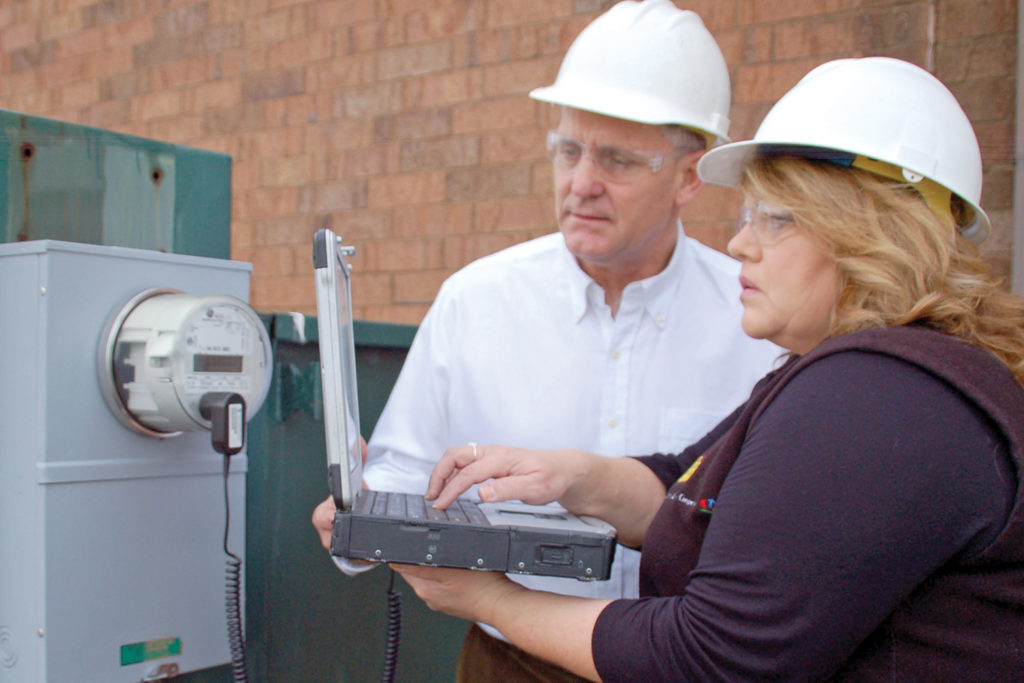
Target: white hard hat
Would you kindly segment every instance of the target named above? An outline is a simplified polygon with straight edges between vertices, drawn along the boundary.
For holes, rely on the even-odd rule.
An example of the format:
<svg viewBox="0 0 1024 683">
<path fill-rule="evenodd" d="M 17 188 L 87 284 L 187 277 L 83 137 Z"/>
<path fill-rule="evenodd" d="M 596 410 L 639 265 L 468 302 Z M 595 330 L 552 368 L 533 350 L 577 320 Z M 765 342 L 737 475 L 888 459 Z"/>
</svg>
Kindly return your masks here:
<svg viewBox="0 0 1024 683">
<path fill-rule="evenodd" d="M 982 164 L 979 146 L 972 125 L 952 93 L 935 77 L 923 69 L 905 61 L 881 57 L 833 60 L 812 70 L 772 107 L 751 140 L 726 145 L 705 153 L 698 165 L 699 176 L 707 183 L 737 187 L 745 164 L 756 156 L 779 154 L 822 159 L 863 168 L 894 178 L 885 169 L 889 163 L 904 180 L 923 189 L 922 193 L 930 202 L 926 178 L 961 198 L 973 212 L 966 224 L 958 226 L 962 235 L 975 242 L 982 242 L 990 231 L 989 219 L 979 206 L 982 184 Z"/>
<path fill-rule="evenodd" d="M 554 85 L 533 90 L 529 95 L 534 99 L 646 124 L 678 124 L 701 131 L 711 142 L 728 140 L 730 85 L 726 62 L 717 44 L 696 13 L 679 9 L 669 0 L 626 0 L 615 5 L 588 25 L 577 37 L 567 52 Z"/>
</svg>

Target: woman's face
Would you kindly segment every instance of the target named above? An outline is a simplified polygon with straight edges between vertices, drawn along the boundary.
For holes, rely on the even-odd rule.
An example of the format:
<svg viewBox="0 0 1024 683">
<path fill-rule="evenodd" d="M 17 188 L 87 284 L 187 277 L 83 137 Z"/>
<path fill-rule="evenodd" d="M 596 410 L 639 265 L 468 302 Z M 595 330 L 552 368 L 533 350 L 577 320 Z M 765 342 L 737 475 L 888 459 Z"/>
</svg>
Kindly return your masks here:
<svg viewBox="0 0 1024 683">
<path fill-rule="evenodd" d="M 838 295 L 839 273 L 835 262 L 823 253 L 807 232 L 794 223 L 791 215 L 784 210 L 755 200 L 748 196 L 741 211 L 736 233 L 727 246 L 729 253 L 741 261 L 741 302 L 744 307 L 741 327 L 752 338 L 765 339 L 799 354 L 807 353 L 827 337 L 833 307 Z"/>
</svg>

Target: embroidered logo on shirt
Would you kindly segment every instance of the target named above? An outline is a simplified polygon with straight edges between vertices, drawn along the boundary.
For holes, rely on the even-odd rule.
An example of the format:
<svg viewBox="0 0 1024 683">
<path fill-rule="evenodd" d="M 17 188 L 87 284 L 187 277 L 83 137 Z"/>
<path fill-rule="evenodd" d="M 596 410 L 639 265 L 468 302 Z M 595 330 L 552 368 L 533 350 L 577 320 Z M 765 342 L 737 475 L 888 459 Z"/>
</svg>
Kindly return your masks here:
<svg viewBox="0 0 1024 683">
<path fill-rule="evenodd" d="M 716 501 L 714 498 L 707 498 L 699 500 L 697 507 L 699 511 L 707 514 L 711 514 L 711 513 Z"/>
<path fill-rule="evenodd" d="M 690 466 L 677 481 L 677 483 L 685 483 L 690 479 L 703 462 L 705 456 L 701 455 Z"/>
</svg>

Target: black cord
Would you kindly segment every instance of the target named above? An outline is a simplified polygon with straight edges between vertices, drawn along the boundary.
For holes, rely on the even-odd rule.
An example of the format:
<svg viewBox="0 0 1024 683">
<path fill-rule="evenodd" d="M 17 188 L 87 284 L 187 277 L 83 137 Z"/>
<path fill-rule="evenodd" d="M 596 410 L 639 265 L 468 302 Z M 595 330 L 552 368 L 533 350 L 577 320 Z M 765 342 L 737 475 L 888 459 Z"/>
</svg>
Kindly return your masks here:
<svg viewBox="0 0 1024 683">
<path fill-rule="evenodd" d="M 393 683 L 400 642 L 401 626 L 401 592 L 395 589 L 395 573 L 389 566 L 388 570 L 390 575 L 388 590 L 388 617 L 386 649 L 384 663 L 380 679 L 381 683 Z"/>
<path fill-rule="evenodd" d="M 228 488 L 228 478 L 230 463 L 230 456 L 224 454 L 224 466 L 223 471 L 224 485 L 225 525 L 223 545 L 224 554 L 228 555 L 226 577 L 226 596 L 225 601 L 228 639 L 231 652 L 234 683 L 248 683 L 248 674 L 246 664 L 246 650 L 241 611 L 241 577 L 242 559 L 229 550 L 228 539 L 230 524 L 230 502 Z"/>
</svg>

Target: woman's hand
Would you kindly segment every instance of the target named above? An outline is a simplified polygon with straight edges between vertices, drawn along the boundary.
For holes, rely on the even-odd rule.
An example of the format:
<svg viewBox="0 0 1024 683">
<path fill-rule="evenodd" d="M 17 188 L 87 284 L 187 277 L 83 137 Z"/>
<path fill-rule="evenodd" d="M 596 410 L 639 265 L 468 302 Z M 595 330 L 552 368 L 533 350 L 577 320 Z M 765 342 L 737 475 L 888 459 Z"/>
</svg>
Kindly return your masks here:
<svg viewBox="0 0 1024 683">
<path fill-rule="evenodd" d="M 411 565 L 391 564 L 392 568 L 404 578 L 430 609 L 468 620 L 494 624 L 497 607 L 507 596 L 527 589 L 509 580 L 502 572 L 480 571 Z"/>
<path fill-rule="evenodd" d="M 563 499 L 575 482 L 585 475 L 588 459 L 598 457 L 580 451 L 566 450 L 549 451 L 515 448 L 497 445 L 480 446 L 472 444 L 447 450 L 432 472 L 425 497 L 435 501 L 435 507 L 444 509 L 474 484 L 485 482 L 479 489 L 480 499 L 486 502 L 518 500 L 531 504 L 544 504 Z"/>
</svg>

